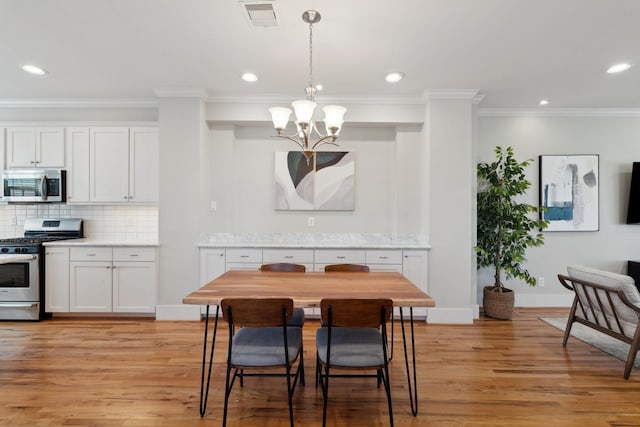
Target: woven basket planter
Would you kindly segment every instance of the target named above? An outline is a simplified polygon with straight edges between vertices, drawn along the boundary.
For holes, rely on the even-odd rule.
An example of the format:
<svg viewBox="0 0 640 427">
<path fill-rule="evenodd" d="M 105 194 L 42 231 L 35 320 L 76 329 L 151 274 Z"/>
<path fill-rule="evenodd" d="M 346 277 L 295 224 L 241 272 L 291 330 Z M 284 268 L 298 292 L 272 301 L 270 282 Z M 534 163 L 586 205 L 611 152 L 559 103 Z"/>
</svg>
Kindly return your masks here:
<svg viewBox="0 0 640 427">
<path fill-rule="evenodd" d="M 505 320 L 511 319 L 514 306 L 514 293 L 511 289 L 503 288 L 503 292 L 497 292 L 493 286 L 488 286 L 483 288 L 483 307 L 485 315 L 496 319 Z"/>
</svg>

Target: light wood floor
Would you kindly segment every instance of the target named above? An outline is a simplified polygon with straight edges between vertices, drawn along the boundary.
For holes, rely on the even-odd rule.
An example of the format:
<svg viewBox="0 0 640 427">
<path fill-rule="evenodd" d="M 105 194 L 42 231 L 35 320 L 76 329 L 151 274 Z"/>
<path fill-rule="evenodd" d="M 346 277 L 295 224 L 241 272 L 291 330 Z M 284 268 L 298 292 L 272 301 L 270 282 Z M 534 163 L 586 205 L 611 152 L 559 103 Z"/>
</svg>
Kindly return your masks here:
<svg viewBox="0 0 640 427">
<path fill-rule="evenodd" d="M 201 348 L 203 324 L 195 322 L 167 322 L 142 319 L 95 319 L 56 318 L 39 323 L 0 322 L 0 426 L 221 426 L 226 330 L 221 328 L 207 415 L 202 420 L 198 413 Z M 396 336 L 396 357 L 393 361 L 391 374 L 396 426 L 640 426 L 640 370 L 634 369 L 629 380 L 622 379 L 623 362 L 572 338 L 566 350 L 561 347 L 562 332 L 541 321 L 537 317 L 565 315 L 569 309 L 519 309 L 511 322 L 481 318 L 473 325 L 460 326 L 421 324 L 415 329 L 418 352 L 420 413 L 415 419 L 410 412 L 400 339 Z M 328 418 L 331 426 L 385 426 L 388 422 L 384 392 L 366 379 L 334 379 L 331 384 Z M 251 379 L 246 380 L 244 389 L 236 386 L 231 395 L 228 426 L 276 426 L 288 424 L 284 383 L 279 378 Z M 315 320 L 305 325 L 305 350 L 308 386 L 296 390 L 295 407 L 296 424 L 302 426 L 320 426 L 322 402 L 321 392 L 313 386 Z"/>
</svg>

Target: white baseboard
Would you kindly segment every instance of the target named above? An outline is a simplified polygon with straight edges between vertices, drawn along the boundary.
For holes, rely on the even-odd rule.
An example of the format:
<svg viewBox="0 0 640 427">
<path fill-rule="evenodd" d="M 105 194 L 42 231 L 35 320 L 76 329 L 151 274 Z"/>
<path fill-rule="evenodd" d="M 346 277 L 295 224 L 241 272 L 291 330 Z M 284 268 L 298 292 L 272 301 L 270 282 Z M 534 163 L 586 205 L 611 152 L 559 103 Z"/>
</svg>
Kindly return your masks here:
<svg viewBox="0 0 640 427">
<path fill-rule="evenodd" d="M 517 307 L 571 307 L 574 298 L 574 294 L 525 294 L 516 292 L 514 306 Z"/>
<path fill-rule="evenodd" d="M 440 308 L 436 307 L 428 309 L 427 322 L 433 324 L 473 324 L 474 316 L 474 311 L 472 307 L 466 308 Z"/>
<path fill-rule="evenodd" d="M 180 320 L 197 321 L 201 320 L 200 305 L 158 305 L 156 308 L 156 320 Z"/>
</svg>

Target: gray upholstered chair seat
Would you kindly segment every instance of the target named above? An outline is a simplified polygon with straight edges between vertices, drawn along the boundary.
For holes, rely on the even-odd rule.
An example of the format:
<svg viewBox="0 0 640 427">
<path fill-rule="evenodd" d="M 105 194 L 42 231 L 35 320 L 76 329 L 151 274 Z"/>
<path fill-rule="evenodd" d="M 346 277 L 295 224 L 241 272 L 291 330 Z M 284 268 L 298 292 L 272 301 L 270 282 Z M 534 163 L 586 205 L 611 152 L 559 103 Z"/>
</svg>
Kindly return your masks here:
<svg viewBox="0 0 640 427">
<path fill-rule="evenodd" d="M 384 357 L 382 351 L 382 335 L 378 329 L 374 328 L 363 328 L 333 327 L 331 333 L 332 337 L 330 357 L 330 366 L 335 367 L 361 367 L 384 366 Z M 324 327 L 317 330 L 316 338 L 318 357 L 323 363 L 327 363 L 327 346 L 329 329 Z"/>
<path fill-rule="evenodd" d="M 289 326 L 295 326 L 300 327 L 304 326 L 305 317 L 305 313 L 303 308 L 294 308 L 292 313 L 292 317 L 290 321 L 286 324 Z"/>
<path fill-rule="evenodd" d="M 285 360 L 283 336 L 283 331 L 282 327 L 243 327 L 236 332 L 233 338 L 232 356 L 231 361 L 232 365 L 239 366 L 265 367 L 272 366 L 285 365 Z M 298 327 L 287 327 L 287 338 L 289 357 L 293 362 L 301 348 L 302 342 L 302 330 Z"/>
</svg>

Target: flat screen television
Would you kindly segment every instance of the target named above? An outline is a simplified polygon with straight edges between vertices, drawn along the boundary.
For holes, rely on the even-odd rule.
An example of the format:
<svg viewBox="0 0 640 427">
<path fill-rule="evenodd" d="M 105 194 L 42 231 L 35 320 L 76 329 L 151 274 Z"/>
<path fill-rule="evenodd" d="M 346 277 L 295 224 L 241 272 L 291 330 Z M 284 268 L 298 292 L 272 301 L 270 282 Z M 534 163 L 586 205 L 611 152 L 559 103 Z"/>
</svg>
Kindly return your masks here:
<svg viewBox="0 0 640 427">
<path fill-rule="evenodd" d="M 630 186 L 628 206 L 627 217 L 626 224 L 640 224 L 640 162 L 634 162 L 633 165 L 631 181 Z"/>
</svg>

